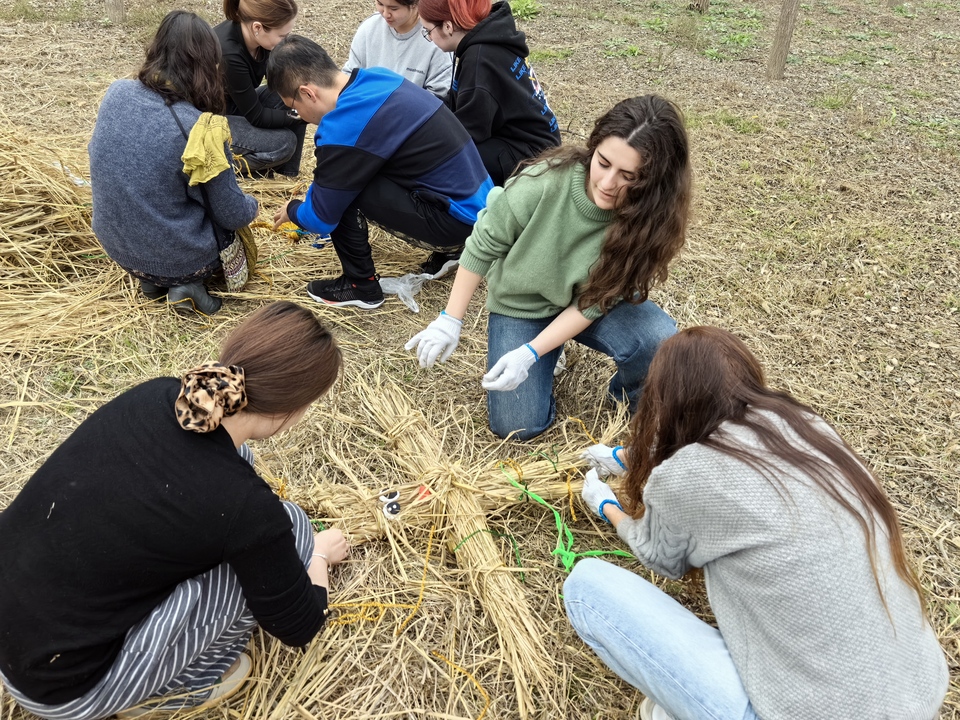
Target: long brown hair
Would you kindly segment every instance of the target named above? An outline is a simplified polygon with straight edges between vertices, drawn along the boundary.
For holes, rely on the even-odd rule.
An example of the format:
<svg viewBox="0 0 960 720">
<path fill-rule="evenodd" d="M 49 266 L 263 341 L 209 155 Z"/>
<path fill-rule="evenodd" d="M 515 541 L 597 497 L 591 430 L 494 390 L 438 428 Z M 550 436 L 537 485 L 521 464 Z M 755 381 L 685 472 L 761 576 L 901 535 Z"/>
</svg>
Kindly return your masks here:
<svg viewBox="0 0 960 720">
<path fill-rule="evenodd" d="M 687 445 L 699 443 L 742 461 L 760 472 L 782 494 L 789 495 L 789 479 L 773 462 L 777 461 L 809 478 L 828 496 L 856 519 L 864 534 L 874 578 L 882 598 L 875 559 L 877 519 L 887 534 L 896 573 L 922 597 L 921 585 L 906 558 L 896 512 L 880 486 L 856 452 L 810 409 L 786 393 L 768 388 L 760 363 L 739 338 L 717 327 L 703 326 L 685 329 L 664 342 L 658 350 L 648 372 L 639 408 L 631 423 L 630 466 L 625 478 L 627 510 L 636 517 L 642 514 L 642 491 L 653 469 Z M 723 432 L 716 432 L 723 422 L 750 429 L 759 440 L 763 455 L 732 442 Z M 803 441 L 800 447 L 785 436 L 778 424 L 783 422 Z"/>
<path fill-rule="evenodd" d="M 342 361 L 341 353 L 331 333 L 311 311 L 292 302 L 282 301 L 265 306 L 250 316 L 227 337 L 223 344 L 219 360 L 222 364 L 239 366 L 244 369 L 247 400 L 246 411 L 266 415 L 288 415 L 306 407 L 326 393 L 338 376 Z"/>
<path fill-rule="evenodd" d="M 437 25 L 450 20 L 457 28 L 467 31 L 472 29 L 489 15 L 491 10 L 491 0 L 419 0 L 418 7 L 418 12 L 421 18 Z"/>
<path fill-rule="evenodd" d="M 549 149 L 539 156 L 520 164 L 522 168 L 544 163 L 547 168 L 564 167 L 581 164 L 589 176 L 591 159 L 598 146 L 609 137 L 619 137 L 640 154 L 641 162 L 636 179 L 628 186 L 609 229 L 600 255 L 582 289 L 578 304 L 581 310 L 597 304 L 605 313 L 621 300 L 638 304 L 644 302 L 653 286 L 666 280 L 670 263 L 684 245 L 691 194 L 691 174 L 687 136 L 679 107 L 657 94 L 624 99 L 597 120 L 585 148 L 567 146 Z"/>
<path fill-rule="evenodd" d="M 223 15 L 229 20 L 236 23 L 246 23 L 260 22 L 264 29 L 269 31 L 283 26 L 295 19 L 298 13 L 298 7 L 295 0 L 223 0 Z"/>
<path fill-rule="evenodd" d="M 218 39 L 208 24 L 194 13 L 176 9 L 166 15 L 146 50 L 145 61 L 138 74 L 138 78 L 143 84 L 163 97 L 167 106 L 179 101 L 188 102 L 202 112 L 221 114 L 225 111 L 225 94 L 222 76 L 217 67 L 221 59 L 221 49 Z"/>
</svg>

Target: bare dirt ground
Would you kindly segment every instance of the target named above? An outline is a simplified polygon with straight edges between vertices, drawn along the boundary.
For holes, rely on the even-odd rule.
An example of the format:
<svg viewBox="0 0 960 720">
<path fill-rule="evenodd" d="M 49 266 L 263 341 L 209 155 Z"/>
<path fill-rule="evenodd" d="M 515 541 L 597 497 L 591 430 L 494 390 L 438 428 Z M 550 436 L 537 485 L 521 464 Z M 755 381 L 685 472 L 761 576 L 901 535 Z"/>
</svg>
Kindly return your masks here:
<svg viewBox="0 0 960 720">
<path fill-rule="evenodd" d="M 665 94 L 684 108 L 694 150 L 696 202 L 686 249 L 654 297 L 684 326 L 715 323 L 741 335 L 760 357 L 772 381 L 819 410 L 869 460 L 900 513 L 908 547 L 925 588 L 931 617 L 955 677 L 941 717 L 960 718 L 960 591 L 960 332 L 960 2 L 935 0 L 897 5 L 824 0 L 803 2 L 783 81 L 764 80 L 764 64 L 780 8 L 775 2 L 718 0 L 703 17 L 666 0 L 545 0 L 514 5 L 532 47 L 532 61 L 570 143 L 581 142 L 595 117 L 622 97 L 648 92 Z M 75 188 L 76 229 L 59 234 L 47 249 L 17 243 L 4 223 L 26 194 L 11 181 L 17 162 L 45 169 L 60 161 L 85 176 L 85 153 L 100 98 L 111 81 L 136 70 L 146 40 L 167 10 L 183 6 L 219 22 L 218 3 L 130 0 L 127 24 L 109 25 L 102 2 L 92 0 L 5 0 L 0 7 L 0 136 L 5 138 L 0 214 L 0 508 L 6 505 L 45 457 L 92 409 L 134 383 L 213 356 L 224 333 L 253 308 L 278 297 L 304 301 L 304 282 L 337 270 L 332 251 L 297 245 L 263 230 L 261 276 L 213 318 L 191 323 L 139 298 L 132 283 L 95 249 L 83 187 Z M 476 574 L 457 562 L 457 551 L 413 525 L 381 529 L 333 579 L 336 600 L 414 605 L 414 620 L 397 635 L 407 609 L 330 627 L 304 655 L 258 637 L 253 691 L 203 717 L 282 718 L 518 718 L 514 669 L 502 653 L 495 612 L 478 600 Z M 342 386 L 290 434 L 257 447 L 264 474 L 285 480 L 288 494 L 323 517 L 321 499 L 331 484 L 366 488 L 375 508 L 377 490 L 410 482 L 374 406 L 395 382 L 433 425 L 445 456 L 470 469 L 541 453 L 552 458 L 591 442 L 577 421 L 566 421 L 533 444 L 499 443 L 488 432 L 479 380 L 485 352 L 485 312 L 475 300 L 458 353 L 444 367 L 422 372 L 401 345 L 443 307 L 450 282 L 442 279 L 416 296 L 423 311 L 416 315 L 394 299 L 372 313 L 317 308 L 339 336 L 348 360 Z M 569 629 L 558 594 L 565 574 L 551 555 L 557 539 L 553 518 L 541 505 L 506 504 L 487 517 L 507 568 L 527 570 L 516 591 L 541 622 L 551 678 L 532 690 L 530 717 L 633 718 L 641 696 L 605 670 Z M 595 435 L 617 421 L 600 398 L 612 368 L 593 352 L 573 346 L 570 370 L 558 379 L 558 416 L 580 418 Z M 297 31 L 320 41 L 337 60 L 345 59 L 355 26 L 373 10 L 366 2 L 304 1 Z M 562 500 L 553 503 L 575 533 L 579 550 L 618 547 L 617 538 Z M 377 242 L 378 269 L 386 276 L 411 271 L 424 254 L 382 236 Z M 263 219 L 300 187 L 267 181 L 248 188 L 262 199 Z M 698 612 L 710 617 L 701 583 L 696 578 L 665 586 Z M 24 717 L 4 693 L 2 717 Z M 65 264 L 59 253 L 76 242 L 76 254 Z M 439 516 L 438 534 L 451 522 Z"/>
</svg>

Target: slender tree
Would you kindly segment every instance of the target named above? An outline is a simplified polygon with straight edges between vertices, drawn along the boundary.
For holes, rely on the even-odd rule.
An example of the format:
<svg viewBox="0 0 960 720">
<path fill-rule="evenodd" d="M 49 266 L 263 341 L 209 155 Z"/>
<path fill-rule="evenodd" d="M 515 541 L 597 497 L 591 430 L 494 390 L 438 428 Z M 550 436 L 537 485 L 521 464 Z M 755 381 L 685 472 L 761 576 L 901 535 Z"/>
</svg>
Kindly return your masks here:
<svg viewBox="0 0 960 720">
<path fill-rule="evenodd" d="M 111 23 L 116 25 L 123 24 L 125 21 L 126 12 L 125 5 L 125 0 L 106 0 L 106 14 L 107 18 Z"/>
<path fill-rule="evenodd" d="M 779 20 L 767 64 L 767 78 L 773 80 L 782 79 L 799 8 L 799 0 L 784 0 L 782 6 Z"/>
</svg>

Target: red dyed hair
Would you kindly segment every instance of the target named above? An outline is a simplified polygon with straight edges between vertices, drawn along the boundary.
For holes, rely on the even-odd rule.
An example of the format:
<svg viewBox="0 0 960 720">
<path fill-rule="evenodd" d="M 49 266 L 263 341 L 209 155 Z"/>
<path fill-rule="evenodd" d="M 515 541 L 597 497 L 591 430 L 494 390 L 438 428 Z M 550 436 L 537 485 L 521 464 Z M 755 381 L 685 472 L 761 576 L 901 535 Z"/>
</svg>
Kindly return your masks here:
<svg viewBox="0 0 960 720">
<path fill-rule="evenodd" d="M 491 7 L 491 0 L 420 0 L 418 4 L 418 11 L 421 18 L 431 23 L 438 24 L 449 21 L 462 30 L 470 30 L 483 20 L 490 15 Z"/>
</svg>

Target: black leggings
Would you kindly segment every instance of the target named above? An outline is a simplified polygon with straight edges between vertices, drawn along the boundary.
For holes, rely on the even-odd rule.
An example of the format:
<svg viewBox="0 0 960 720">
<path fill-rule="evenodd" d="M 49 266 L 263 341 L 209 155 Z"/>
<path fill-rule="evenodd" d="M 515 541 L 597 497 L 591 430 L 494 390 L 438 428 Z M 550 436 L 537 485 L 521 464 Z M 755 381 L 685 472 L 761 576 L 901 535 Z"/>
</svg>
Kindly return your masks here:
<svg viewBox="0 0 960 720">
<path fill-rule="evenodd" d="M 332 240 L 346 277 L 353 279 L 373 278 L 375 272 L 367 225 L 368 220 L 415 246 L 433 251 L 454 252 L 461 250 L 473 226 L 455 219 L 447 211 L 445 199 L 424 190 L 409 190 L 382 176 L 376 176 L 364 189 L 344 212 L 338 225 L 331 233 Z"/>
</svg>

